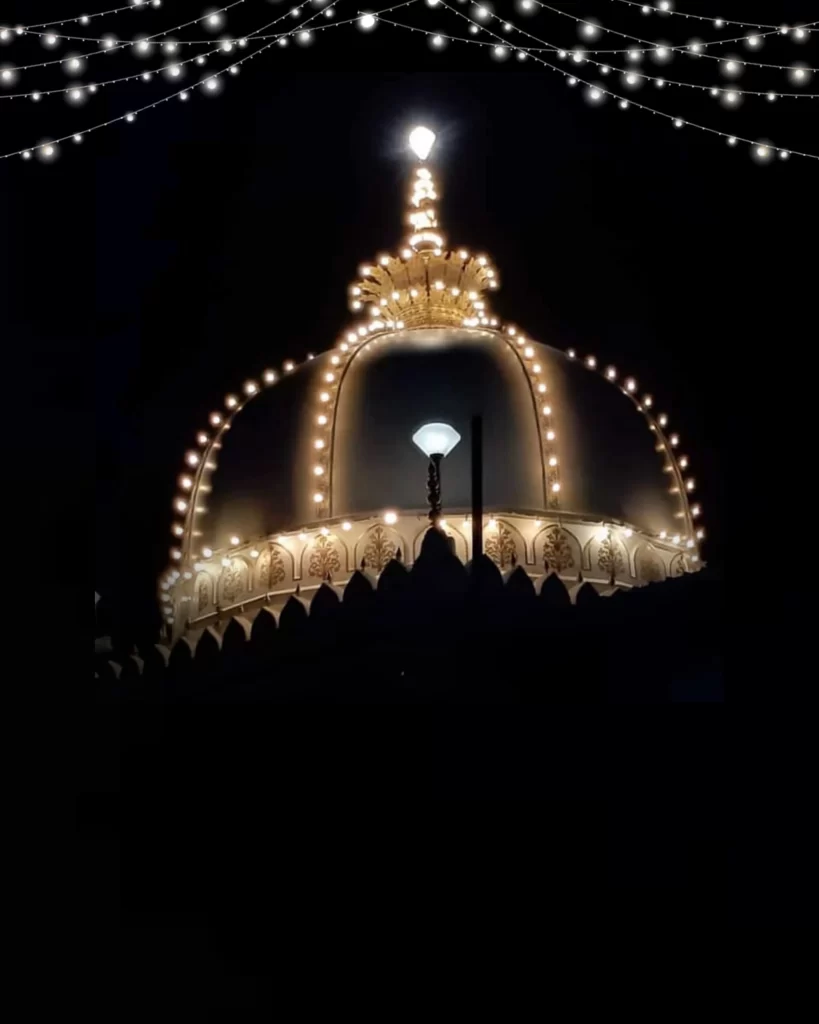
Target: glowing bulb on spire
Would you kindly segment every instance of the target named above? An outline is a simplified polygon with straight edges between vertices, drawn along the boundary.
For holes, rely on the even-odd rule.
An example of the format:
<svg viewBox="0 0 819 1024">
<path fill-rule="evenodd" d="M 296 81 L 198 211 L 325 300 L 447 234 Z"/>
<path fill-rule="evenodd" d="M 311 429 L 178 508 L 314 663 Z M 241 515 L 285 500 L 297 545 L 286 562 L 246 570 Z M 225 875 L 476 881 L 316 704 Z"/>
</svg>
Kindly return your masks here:
<svg viewBox="0 0 819 1024">
<path fill-rule="evenodd" d="M 436 134 L 424 126 L 420 126 L 413 129 L 409 136 L 409 143 L 410 147 L 420 161 L 426 160 L 430 153 L 436 139 Z"/>
</svg>

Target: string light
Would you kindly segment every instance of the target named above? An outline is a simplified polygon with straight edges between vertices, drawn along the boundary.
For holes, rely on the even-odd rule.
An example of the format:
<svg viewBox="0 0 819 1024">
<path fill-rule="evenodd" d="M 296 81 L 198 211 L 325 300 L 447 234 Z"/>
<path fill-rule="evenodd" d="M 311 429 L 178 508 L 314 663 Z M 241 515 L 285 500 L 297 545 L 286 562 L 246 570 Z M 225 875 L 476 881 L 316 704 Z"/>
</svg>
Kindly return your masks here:
<svg viewBox="0 0 819 1024">
<path fill-rule="evenodd" d="M 664 118 L 673 123 L 677 118 L 664 112 L 651 107 L 645 104 L 634 102 L 623 104 L 623 98 L 601 88 L 601 92 L 611 95 L 620 100 L 620 104 L 621 109 L 626 109 L 630 105 L 642 110 Z M 567 76 L 567 73 L 551 64 L 540 57 L 534 55 L 530 49 L 530 56 L 543 66 L 557 72 L 566 77 L 569 85 L 578 85 L 579 79 L 575 76 Z M 730 138 L 727 133 L 696 123 L 690 122 L 685 122 L 689 127 L 703 131 L 724 138 Z M 395 27 L 414 30 L 410 27 L 383 17 L 379 20 L 386 24 L 394 25 Z M 468 21 L 468 17 L 450 6 L 441 0 L 442 5 L 448 10 L 460 17 Z M 819 159 L 819 154 L 813 154 L 800 151 L 796 154 L 811 159 Z M 477 41 L 466 40 L 451 36 L 450 35 L 449 39 L 464 42 L 476 42 L 480 45 L 493 45 L 490 43 L 484 43 Z M 664 79 L 655 79 L 655 84 L 662 86 L 666 84 Z M 485 27 L 484 31 L 490 35 L 495 35 L 495 38 L 500 38 Z M 593 83 L 583 82 L 586 86 L 593 87 Z M 633 80 L 639 83 L 639 76 L 635 76 Z M 772 147 L 776 152 L 780 152 L 780 148 L 776 147 Z M 746 139 L 745 141 L 752 145 L 752 140 Z M 789 154 L 796 151 L 791 150 L 786 150 Z M 575 18 L 574 20 L 578 21 L 582 19 Z M 541 5 L 550 9 L 547 5 Z M 645 42 L 643 39 L 639 41 Z M 529 35 L 529 33 L 523 33 Z M 623 35 L 623 33 L 617 33 Z M 751 62 L 745 62 L 746 64 Z"/>
<path fill-rule="evenodd" d="M 71 136 L 74 137 L 77 135 L 83 136 L 104 127 L 107 127 L 123 120 L 127 121 L 132 120 L 142 111 L 155 108 L 159 104 L 174 98 L 186 99 L 188 95 L 188 90 L 180 90 L 180 91 L 161 98 L 153 103 L 147 104 L 139 109 L 128 114 L 113 118 L 108 121 L 95 125 Z M 262 52 L 270 48 L 276 41 L 280 41 L 280 37 L 275 37 L 272 41 L 261 47 L 244 57 L 239 59 L 232 67 L 235 67 L 247 60 L 259 55 Z M 127 45 L 132 45 L 123 43 L 118 45 L 116 39 L 108 36 L 103 42 L 108 52 L 114 48 L 119 49 Z M 23 156 L 26 150 L 18 150 L 0 155 L 0 159 L 4 159 L 18 155 Z M 256 32 L 260 32 L 281 20 L 284 15 L 261 27 Z M 202 86 L 212 95 L 214 94 L 215 86 L 206 85 Z M 414 2 L 414 0 L 404 0 L 404 2 L 395 6 L 394 8 L 388 8 L 391 10 L 397 7 L 407 6 L 408 3 Z M 308 18 L 304 24 L 308 23 L 318 16 L 320 12 L 316 12 Z M 58 59 L 57 61 L 43 62 L 37 65 L 30 65 L 31 67 L 42 66 L 47 63 L 62 63 Z M 204 58 L 200 56 L 196 58 L 196 62 L 200 63 L 204 62 Z M 55 144 L 70 137 L 65 135 L 63 138 L 55 140 Z M 299 9 L 307 5 L 310 0 L 304 0 Z M 89 92 L 96 91 L 96 87 L 89 86 Z M 221 10 L 226 10 L 235 4 L 231 4 Z M 236 5 L 244 0 L 235 0 Z M 178 29 L 186 26 L 184 24 L 176 27 Z M 128 77 L 140 77 L 141 73 L 137 76 L 125 76 Z M 338 25 L 345 24 L 345 22 L 339 22 Z M 335 26 L 321 26 L 325 28 Z M 15 98 L 11 96 L 2 98 Z M 56 150 L 51 151 L 56 155 Z M 164 33 L 157 33 L 158 36 Z M 54 91 L 64 91 L 62 90 L 51 90 Z M 191 24 L 194 22 L 188 22 L 187 24 Z M 148 38 L 156 38 L 155 36 Z M 207 81 L 212 81 L 212 78 Z M 305 34 L 310 35 L 310 33 Z"/>
</svg>

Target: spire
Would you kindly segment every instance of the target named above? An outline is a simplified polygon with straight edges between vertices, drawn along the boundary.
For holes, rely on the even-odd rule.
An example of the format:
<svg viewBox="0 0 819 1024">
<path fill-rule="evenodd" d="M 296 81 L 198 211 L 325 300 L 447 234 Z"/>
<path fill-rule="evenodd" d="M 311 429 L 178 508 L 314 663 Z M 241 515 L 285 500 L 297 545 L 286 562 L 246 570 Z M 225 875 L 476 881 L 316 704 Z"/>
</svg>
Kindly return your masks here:
<svg viewBox="0 0 819 1024">
<path fill-rule="evenodd" d="M 406 216 L 406 233 L 399 255 L 380 255 L 374 265 L 365 265 L 360 268 L 361 279 L 350 287 L 351 307 L 355 312 L 367 307 L 371 318 L 371 330 L 388 330 L 427 327 L 495 327 L 498 322 L 489 312 L 483 293 L 498 286 L 497 273 L 486 256 L 473 256 L 466 250 L 445 250 L 445 238 L 439 226 L 437 206 L 439 196 L 433 174 L 427 162 L 437 136 L 430 129 L 420 126 L 410 132 L 409 143 L 417 161 L 411 176 Z"/>
</svg>

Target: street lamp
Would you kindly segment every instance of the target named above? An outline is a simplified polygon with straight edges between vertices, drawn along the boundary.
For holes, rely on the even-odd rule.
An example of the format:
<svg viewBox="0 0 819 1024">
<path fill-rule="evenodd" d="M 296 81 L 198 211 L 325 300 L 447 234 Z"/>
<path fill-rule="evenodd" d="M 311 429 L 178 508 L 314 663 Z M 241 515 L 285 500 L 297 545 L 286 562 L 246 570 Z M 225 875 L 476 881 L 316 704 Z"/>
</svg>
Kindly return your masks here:
<svg viewBox="0 0 819 1024">
<path fill-rule="evenodd" d="M 441 495 L 440 466 L 441 459 L 450 453 L 460 441 L 460 435 L 452 426 L 444 423 L 426 423 L 413 434 L 412 439 L 416 445 L 429 459 L 427 491 L 430 508 L 429 518 L 432 525 L 436 527 L 442 514 Z"/>
</svg>

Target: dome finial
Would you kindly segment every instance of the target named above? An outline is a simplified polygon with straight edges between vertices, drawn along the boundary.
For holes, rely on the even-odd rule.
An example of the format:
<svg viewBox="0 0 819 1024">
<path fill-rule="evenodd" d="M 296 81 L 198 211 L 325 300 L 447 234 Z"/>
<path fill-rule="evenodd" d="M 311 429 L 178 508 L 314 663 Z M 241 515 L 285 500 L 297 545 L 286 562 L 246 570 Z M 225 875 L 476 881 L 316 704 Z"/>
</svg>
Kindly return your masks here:
<svg viewBox="0 0 819 1024">
<path fill-rule="evenodd" d="M 412 229 L 407 238 L 407 243 L 414 252 L 429 252 L 442 249 L 444 245 L 444 239 L 439 231 L 435 205 L 438 198 L 433 177 L 429 169 L 424 166 L 417 166 L 412 180 L 407 220 Z M 422 125 L 413 129 L 409 136 L 409 146 L 422 165 L 430 153 L 436 137 L 434 132 Z"/>
<path fill-rule="evenodd" d="M 485 255 L 474 256 L 464 249 L 449 251 L 439 225 L 438 208 L 439 196 L 432 171 L 426 162 L 436 141 L 436 134 L 430 128 L 420 125 L 408 132 L 407 145 L 415 158 L 406 205 L 405 222 L 407 229 L 398 255 L 382 254 L 371 264 L 360 267 L 360 278 L 350 286 L 350 307 L 353 312 L 363 311 L 374 318 L 367 323 L 362 337 L 375 332 L 422 328 L 497 327 L 498 320 L 490 314 L 484 293 L 499 286 L 498 274 Z"/>
</svg>

